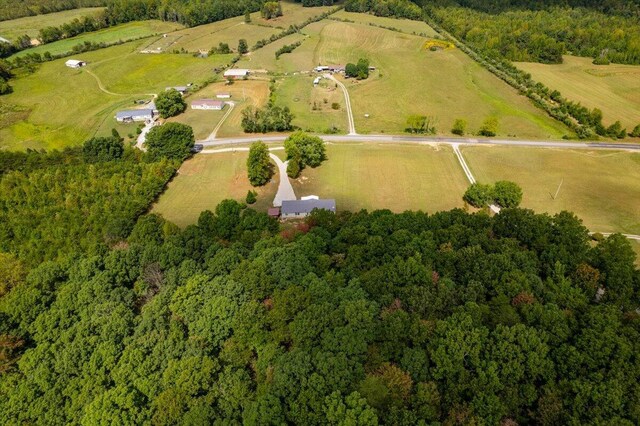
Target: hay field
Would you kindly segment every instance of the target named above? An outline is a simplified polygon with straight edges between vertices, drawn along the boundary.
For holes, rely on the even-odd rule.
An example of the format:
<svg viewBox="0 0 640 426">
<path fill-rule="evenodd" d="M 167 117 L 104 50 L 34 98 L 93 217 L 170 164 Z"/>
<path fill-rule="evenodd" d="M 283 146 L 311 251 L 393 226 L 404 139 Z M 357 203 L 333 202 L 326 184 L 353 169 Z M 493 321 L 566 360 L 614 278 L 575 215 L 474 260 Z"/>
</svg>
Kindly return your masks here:
<svg viewBox="0 0 640 426">
<path fill-rule="evenodd" d="M 226 120 L 218 132 L 216 137 L 227 137 L 244 135 L 241 125 L 242 117 L 242 110 L 249 106 L 262 107 L 267 103 L 269 96 L 269 80 L 241 80 L 235 82 L 231 85 L 224 85 L 224 83 L 217 83 L 217 85 L 211 85 L 206 89 L 225 91 L 232 94 L 232 99 L 236 104 L 235 108 Z M 196 96 L 200 96 L 199 92 Z"/>
<path fill-rule="evenodd" d="M 263 69 L 276 74 L 286 74 L 311 69 L 302 67 L 305 65 L 297 64 L 292 58 L 299 57 L 294 55 L 297 49 L 303 49 L 306 43 L 305 41 L 308 36 L 305 33 L 306 28 L 300 33 L 294 33 L 267 45 L 260 49 L 251 52 L 247 55 L 243 56 L 237 64 L 238 67 L 252 69 Z M 299 46 L 291 53 L 283 54 L 276 61 L 275 52 L 283 46 L 293 44 L 301 40 L 303 44 Z"/>
<path fill-rule="evenodd" d="M 26 34 L 33 38 L 37 37 L 40 29 L 51 26 L 58 27 L 75 19 L 79 19 L 85 16 L 95 16 L 105 8 L 99 7 L 93 8 L 81 8 L 52 13 L 41 15 L 30 16 L 7 21 L 0 21 L 0 37 L 13 41 L 19 37 Z"/>
<path fill-rule="evenodd" d="M 276 104 L 282 106 L 288 106 L 294 115 L 293 124 L 308 132 L 324 133 L 331 128 L 337 128 L 340 133 L 348 133 L 348 126 L 344 98 L 342 91 L 336 88 L 335 83 L 323 78 L 317 86 L 313 86 L 314 74 L 298 74 L 293 76 L 289 76 L 278 81 L 276 94 Z M 332 107 L 332 103 L 337 103 L 340 108 L 335 111 Z"/>
<path fill-rule="evenodd" d="M 488 183 L 505 179 L 515 181 L 522 187 L 524 194 L 522 206 L 540 212 L 554 213 L 564 210 L 570 210 L 583 219 L 585 225 L 594 232 L 617 232 L 640 234 L 640 154 L 623 152 L 591 152 L 584 150 L 575 151 L 538 148 L 502 147 L 470 147 L 464 146 L 462 151 L 473 174 L 478 181 Z M 560 192 L 556 199 L 552 198 L 562 181 Z"/>
<path fill-rule="evenodd" d="M 358 24 L 332 22 L 321 28 L 319 42 L 314 51 L 314 63 L 339 63 L 354 62 L 361 57 L 368 57 L 377 70 L 365 81 L 347 80 L 346 84 L 350 92 L 356 127 L 361 133 L 400 133 L 404 131 L 407 117 L 412 114 L 420 114 L 434 117 L 438 134 L 449 134 L 455 118 L 463 118 L 469 122 L 468 131 L 473 132 L 478 130 L 485 118 L 495 115 L 500 121 L 499 136 L 538 139 L 559 138 L 570 131 L 535 107 L 530 101 L 456 49 L 432 52 L 424 49 L 425 38 Z"/>
<path fill-rule="evenodd" d="M 398 19 L 387 17 L 380 17 L 368 14 L 349 12 L 342 10 L 332 15 L 332 18 L 341 19 L 347 19 L 356 23 L 369 25 L 370 24 L 387 27 L 395 28 L 405 33 L 419 35 L 423 35 L 427 37 L 434 37 L 439 36 L 437 32 L 425 22 L 406 19 Z"/>
<path fill-rule="evenodd" d="M 171 32 L 183 27 L 182 25 L 175 23 L 152 20 L 148 21 L 132 22 L 81 35 L 28 49 L 17 53 L 10 58 L 23 56 L 29 53 L 36 53 L 43 54 L 47 51 L 53 55 L 70 53 L 74 46 L 87 42 L 98 43 L 114 43 L 120 41 L 132 40 L 157 34 Z"/>
<path fill-rule="evenodd" d="M 136 125 L 117 126 L 113 117 L 118 109 L 133 108 L 133 99 L 150 99 L 152 94 L 163 90 L 168 86 L 181 85 L 193 81 L 202 81 L 212 76 L 212 68 L 221 65 L 220 58 L 197 59 L 189 55 L 145 55 L 137 53 L 141 40 L 83 54 L 82 58 L 90 63 L 85 69 L 70 69 L 64 65 L 65 59 L 44 63 L 35 73 L 17 78 L 12 81 L 14 93 L 1 97 L 3 103 L 22 106 L 28 110 L 28 115 L 10 120 L 0 120 L 3 126 L 0 130 L 0 147 L 13 149 L 42 148 L 51 149 L 77 145 L 93 135 L 109 134 L 112 127 L 116 127 L 125 136 L 128 128 L 134 131 Z"/>
<path fill-rule="evenodd" d="M 278 181 L 277 171 L 272 181 L 263 187 L 253 188 L 248 181 L 246 163 L 248 152 L 229 152 L 231 153 L 199 154 L 183 163 L 176 176 L 169 184 L 166 190 L 157 203 L 153 205 L 152 212 L 162 214 L 165 218 L 182 227 L 196 223 L 201 212 L 207 209 L 213 211 L 220 201 L 227 199 L 232 199 L 243 202 L 249 189 L 255 189 L 258 193 L 258 202 L 251 207 L 257 210 L 264 211 L 271 206 L 277 189 Z"/>
<path fill-rule="evenodd" d="M 517 67 L 531 74 L 533 79 L 547 85 L 550 89 L 560 91 L 564 97 L 575 102 L 579 102 L 590 109 L 598 108 L 602 110 L 605 124 L 609 124 L 619 120 L 629 131 L 640 123 L 640 66 L 612 64 L 608 65 L 592 65 L 592 58 L 585 58 L 570 56 L 564 56 L 564 64 L 550 65 L 534 63 L 516 63 Z"/>
<path fill-rule="evenodd" d="M 287 29 L 290 25 L 299 24 L 310 18 L 320 15 L 336 7 L 333 6 L 303 7 L 301 3 L 292 1 L 281 1 L 283 16 L 275 18 L 269 20 L 262 18 L 261 13 L 257 12 L 251 14 L 252 24 L 265 25 L 282 29 Z"/>
<path fill-rule="evenodd" d="M 369 144 L 355 144 L 337 143 L 327 145 L 328 160 L 316 169 L 306 168 L 300 177 L 292 182 L 297 196 L 316 195 L 325 198 L 335 198 L 338 210 L 387 209 L 397 212 L 408 210 L 421 210 L 427 212 L 441 211 L 463 206 L 462 196 L 467 187 L 467 181 L 451 149 L 447 147 L 434 147 L 425 145 Z"/>
</svg>

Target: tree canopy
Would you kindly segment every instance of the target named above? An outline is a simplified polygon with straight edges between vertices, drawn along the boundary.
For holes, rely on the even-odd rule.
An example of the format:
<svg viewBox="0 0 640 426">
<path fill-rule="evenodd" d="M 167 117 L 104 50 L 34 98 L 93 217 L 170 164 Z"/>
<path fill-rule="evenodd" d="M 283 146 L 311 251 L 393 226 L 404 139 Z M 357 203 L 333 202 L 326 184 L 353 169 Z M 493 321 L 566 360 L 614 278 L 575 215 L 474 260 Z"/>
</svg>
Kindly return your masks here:
<svg viewBox="0 0 640 426">
<path fill-rule="evenodd" d="M 190 126 L 180 123 L 170 122 L 162 125 L 153 127 L 147 134 L 145 145 L 147 147 L 149 157 L 153 160 L 164 158 L 183 160 L 189 156 L 195 144 L 195 140 L 192 128 Z"/>
<path fill-rule="evenodd" d="M 274 167 L 270 159 L 268 147 L 261 141 L 257 141 L 250 146 L 249 153 L 247 160 L 247 167 L 249 182 L 254 186 L 261 186 L 270 181 L 274 173 Z"/>
<path fill-rule="evenodd" d="M 155 104 L 162 118 L 167 118 L 175 116 L 185 111 L 187 106 L 183 96 L 175 89 L 172 88 L 160 93 L 155 100 Z"/>
</svg>

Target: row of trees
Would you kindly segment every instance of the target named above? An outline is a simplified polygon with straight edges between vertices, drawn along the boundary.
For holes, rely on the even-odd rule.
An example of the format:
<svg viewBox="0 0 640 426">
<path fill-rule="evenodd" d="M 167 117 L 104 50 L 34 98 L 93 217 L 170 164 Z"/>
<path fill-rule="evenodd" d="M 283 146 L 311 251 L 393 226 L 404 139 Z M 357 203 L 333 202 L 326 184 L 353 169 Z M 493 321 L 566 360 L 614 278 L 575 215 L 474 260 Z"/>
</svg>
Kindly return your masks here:
<svg viewBox="0 0 640 426">
<path fill-rule="evenodd" d="M 291 122 L 294 117 L 287 106 L 281 107 L 269 102 L 265 107 L 259 108 L 249 106 L 242 111 L 242 119 L 241 124 L 244 132 L 249 133 L 286 132 L 293 129 Z"/>
<path fill-rule="evenodd" d="M 345 0 L 345 10 L 351 12 L 368 13 L 372 13 L 377 16 L 403 18 L 416 20 L 420 20 L 423 14 L 422 9 L 416 4 L 408 0 Z"/>
<path fill-rule="evenodd" d="M 370 63 L 368 59 L 364 58 L 360 58 L 356 64 L 352 63 L 347 63 L 345 67 L 345 76 L 355 78 L 359 80 L 367 79 L 369 75 L 369 67 Z"/>
<path fill-rule="evenodd" d="M 110 250 L 65 261 L 49 262 L 27 270 L 11 255 L 2 255 L 1 281 L 13 283 L 0 300 L 3 357 L 0 375 L 0 423 L 5 424 L 294 424 L 317 425 L 360 424 L 599 424 L 636 425 L 640 420 L 638 397 L 640 334 L 638 308 L 640 277 L 629 242 L 618 234 L 594 243 L 577 217 L 565 212 L 552 216 L 509 208 L 494 217 L 457 210 L 429 215 L 417 212 L 393 213 L 385 211 L 334 214 L 318 210 L 305 222 L 280 232 L 276 221 L 228 199 L 182 230 L 153 214 L 140 217 L 126 241 Z"/>
</svg>

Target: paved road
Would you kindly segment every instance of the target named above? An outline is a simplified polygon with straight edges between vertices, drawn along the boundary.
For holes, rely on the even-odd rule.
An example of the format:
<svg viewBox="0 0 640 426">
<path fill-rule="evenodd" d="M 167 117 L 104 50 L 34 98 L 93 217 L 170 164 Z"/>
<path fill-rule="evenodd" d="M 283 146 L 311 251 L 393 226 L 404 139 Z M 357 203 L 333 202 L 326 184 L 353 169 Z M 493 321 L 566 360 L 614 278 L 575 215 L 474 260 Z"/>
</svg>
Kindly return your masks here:
<svg viewBox="0 0 640 426">
<path fill-rule="evenodd" d="M 363 142 L 386 143 L 413 143 L 417 144 L 434 143 L 451 145 L 455 144 L 462 145 L 487 145 L 531 147 L 543 147 L 550 148 L 622 150 L 640 152 L 640 144 L 628 144 L 590 141 L 580 142 L 556 141 L 512 140 L 490 139 L 454 138 L 444 137 L 428 137 L 397 135 L 318 135 L 327 142 Z M 248 144 L 260 140 L 266 142 L 283 142 L 288 135 L 267 136 L 262 135 L 198 141 L 198 143 L 209 146 Z"/>
<path fill-rule="evenodd" d="M 231 101 L 225 103 L 230 106 L 229 107 L 227 111 L 218 123 L 214 129 L 208 137 L 207 140 L 215 140 L 216 138 L 217 133 L 225 121 L 231 113 L 235 107 L 235 103 Z"/>
<path fill-rule="evenodd" d="M 279 170 L 279 184 L 277 192 L 274 199 L 273 204 L 275 207 L 279 207 L 282 205 L 282 201 L 287 200 L 296 200 L 295 194 L 286 171 L 288 162 L 282 162 L 282 160 L 274 154 L 270 153 L 270 157 L 276 164 Z"/>
<path fill-rule="evenodd" d="M 333 81 L 342 89 L 344 95 L 347 112 L 349 129 L 349 135 L 357 135 L 355 128 L 349 93 L 345 85 L 334 77 L 332 74 L 324 74 L 324 77 Z"/>
</svg>

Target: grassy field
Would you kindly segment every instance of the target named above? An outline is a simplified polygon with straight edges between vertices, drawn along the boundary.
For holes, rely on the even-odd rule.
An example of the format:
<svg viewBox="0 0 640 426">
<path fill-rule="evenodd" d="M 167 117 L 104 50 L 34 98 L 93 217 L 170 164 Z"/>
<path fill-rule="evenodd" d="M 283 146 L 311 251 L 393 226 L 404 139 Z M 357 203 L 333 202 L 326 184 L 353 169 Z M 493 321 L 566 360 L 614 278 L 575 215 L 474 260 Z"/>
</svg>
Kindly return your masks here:
<svg viewBox="0 0 640 426">
<path fill-rule="evenodd" d="M 241 125 L 242 115 L 242 110 L 248 106 L 262 107 L 267 103 L 269 95 L 269 81 L 265 80 L 247 80 L 245 81 L 238 81 L 231 85 L 227 86 L 220 84 L 217 86 L 213 86 L 212 90 L 218 90 L 218 86 L 222 90 L 231 93 L 233 97 L 232 99 L 236 104 L 235 108 L 226 120 L 218 132 L 216 137 L 226 137 L 244 135 Z M 200 96 L 199 92 L 196 96 Z"/>
<path fill-rule="evenodd" d="M 141 40 L 96 51 L 84 53 L 81 57 L 90 63 L 85 69 L 71 69 L 64 66 L 65 59 L 45 63 L 33 74 L 17 78 L 12 81 L 14 93 L 2 97 L 2 103 L 21 106 L 29 110 L 28 115 L 11 115 L 14 119 L 4 119 L 0 113 L 0 147 L 13 149 L 42 148 L 52 149 L 79 144 L 94 134 L 108 134 L 114 126 L 124 135 L 135 130 L 135 125 L 117 125 L 113 117 L 117 109 L 133 108 L 133 99 L 149 99 L 151 94 L 164 90 L 168 86 L 181 85 L 191 82 L 199 82 L 211 77 L 213 68 L 228 60 L 230 56 L 200 59 L 187 55 L 145 55 L 137 53 Z"/>
<path fill-rule="evenodd" d="M 478 181 L 487 183 L 505 179 L 515 181 L 523 188 L 524 196 L 522 206 L 540 212 L 555 213 L 564 210 L 572 211 L 582 218 L 586 227 L 595 232 L 617 232 L 640 234 L 640 154 L 620 152 L 596 152 L 560 150 L 533 148 L 481 147 L 463 147 L 463 153 L 474 175 Z M 552 198 L 561 182 L 562 186 L 556 200 Z"/>
<path fill-rule="evenodd" d="M 251 14 L 252 24 L 261 25 L 265 25 L 282 29 L 287 29 L 290 25 L 299 24 L 311 18 L 322 14 L 334 8 L 336 6 L 303 7 L 301 3 L 290 1 L 281 1 L 283 16 L 275 18 L 269 20 L 262 18 L 261 13 L 257 12 Z"/>
<path fill-rule="evenodd" d="M 167 219 L 182 227 L 195 223 L 201 212 L 208 209 L 213 211 L 220 201 L 227 199 L 233 199 L 244 202 L 247 192 L 252 188 L 248 180 L 246 166 L 247 152 L 236 152 L 234 153 L 200 154 L 185 162 L 180 168 L 177 176 L 169 184 L 167 189 L 152 209 L 153 213 L 160 213 Z M 277 174 L 272 181 L 263 187 L 257 188 L 258 196 L 258 201 L 252 208 L 263 211 L 270 207 L 276 192 L 278 183 Z"/>
<path fill-rule="evenodd" d="M 12 41 L 25 34 L 33 38 L 37 37 L 40 29 L 51 26 L 58 27 L 75 19 L 79 19 L 85 16 L 95 16 L 105 8 L 95 7 L 97 8 L 83 8 L 75 9 L 49 14 L 32 16 L 6 21 L 0 21 L 0 36 Z"/>
<path fill-rule="evenodd" d="M 564 64 L 554 65 L 548 65 L 536 63 L 516 63 L 518 67 L 531 74 L 534 80 L 539 81 L 553 90 L 559 90 L 566 98 L 580 103 L 589 108 L 600 108 L 603 112 L 605 124 L 612 123 L 618 120 L 630 130 L 640 123 L 640 66 L 612 64 L 608 65 L 592 65 L 592 58 L 584 58 L 569 56 L 564 56 Z"/>
<path fill-rule="evenodd" d="M 373 15 L 367 14 L 348 12 L 342 10 L 332 15 L 332 18 L 347 20 L 366 25 L 373 24 L 373 25 L 394 28 L 405 33 L 420 35 L 423 35 L 427 37 L 434 37 L 438 35 L 436 31 L 423 21 L 417 21 L 405 19 L 399 19 L 384 17 L 378 17 Z"/>
<path fill-rule="evenodd" d="M 53 55 L 71 52 L 74 46 L 86 42 L 101 43 L 103 42 L 108 44 L 120 41 L 130 40 L 161 33 L 173 31 L 182 27 L 181 25 L 174 23 L 151 20 L 153 21 L 132 22 L 94 32 L 82 34 L 76 37 L 70 38 L 28 49 L 15 54 L 11 58 L 22 56 L 31 53 L 36 53 L 43 54 L 47 51 Z"/>
<path fill-rule="evenodd" d="M 331 128 L 337 128 L 340 133 L 348 133 L 348 126 L 344 98 L 342 91 L 336 88 L 334 83 L 324 79 L 317 86 L 313 85 L 314 74 L 299 74 L 285 78 L 278 82 L 276 104 L 289 107 L 294 115 L 293 124 L 306 131 L 322 133 Z M 333 103 L 339 104 L 339 109 L 335 110 L 332 107 Z"/>
<path fill-rule="evenodd" d="M 308 36 L 305 35 L 305 29 L 300 33 L 296 33 L 289 35 L 266 46 L 242 57 L 237 66 L 242 68 L 255 69 L 264 69 L 277 74 L 286 74 L 311 69 L 302 67 L 307 64 L 301 65 L 291 60 L 295 56 L 291 56 L 296 52 L 281 55 L 277 61 L 275 57 L 275 52 L 285 45 L 289 45 L 301 41 L 305 41 Z M 296 49 L 302 49 L 306 43 Z"/>
<path fill-rule="evenodd" d="M 316 195 L 326 198 L 335 198 L 338 210 L 387 209 L 397 212 L 408 210 L 420 210 L 428 212 L 441 211 L 463 206 L 462 196 L 467 186 L 465 177 L 450 148 L 411 145 L 333 144 L 327 147 L 328 160 L 316 169 L 306 168 L 299 179 L 292 182 L 297 196 Z"/>
</svg>

